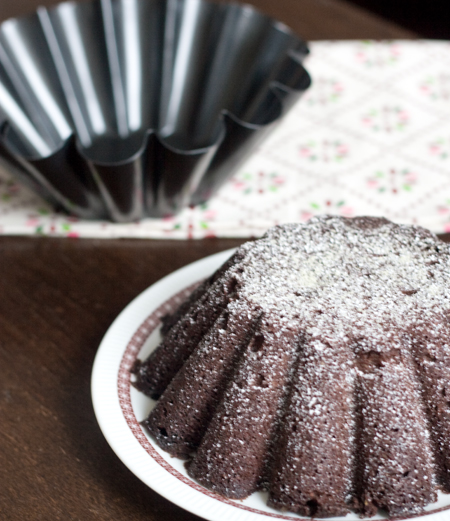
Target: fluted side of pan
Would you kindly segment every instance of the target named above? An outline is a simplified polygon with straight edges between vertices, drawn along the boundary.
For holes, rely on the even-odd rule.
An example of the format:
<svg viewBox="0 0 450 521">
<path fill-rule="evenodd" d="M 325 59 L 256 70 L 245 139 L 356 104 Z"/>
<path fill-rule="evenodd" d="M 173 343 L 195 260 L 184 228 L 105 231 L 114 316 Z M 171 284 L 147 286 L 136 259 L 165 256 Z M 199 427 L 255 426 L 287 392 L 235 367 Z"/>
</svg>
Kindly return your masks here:
<svg viewBox="0 0 450 521">
<path fill-rule="evenodd" d="M 221 186 L 285 111 L 309 87 L 310 79 L 301 62 L 308 51 L 306 45 L 286 27 L 246 5 L 216 4 L 203 0 L 96 0 L 82 3 L 66 2 L 49 9 L 41 8 L 31 16 L 8 20 L 0 25 L 0 161 L 23 181 L 53 204 L 81 218 L 107 218 L 121 223 L 149 216 L 158 217 L 174 214 L 188 205 L 205 201 Z"/>
</svg>

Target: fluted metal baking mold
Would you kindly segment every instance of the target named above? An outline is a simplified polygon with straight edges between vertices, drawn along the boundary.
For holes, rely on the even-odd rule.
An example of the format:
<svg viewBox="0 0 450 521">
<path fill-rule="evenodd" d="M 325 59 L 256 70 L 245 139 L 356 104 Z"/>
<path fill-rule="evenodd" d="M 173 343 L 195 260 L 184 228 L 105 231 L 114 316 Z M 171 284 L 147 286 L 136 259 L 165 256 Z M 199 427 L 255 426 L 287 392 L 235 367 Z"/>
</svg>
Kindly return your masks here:
<svg viewBox="0 0 450 521">
<path fill-rule="evenodd" d="M 217 4 L 202 0 L 98 0 L 81 3 L 67 2 L 50 9 L 40 8 L 33 15 L 5 21 L 0 26 L 0 162 L 21 180 L 57 207 L 81 218 L 128 222 L 148 216 L 160 217 L 176 213 L 188 205 L 206 201 L 232 174 L 236 168 L 283 114 L 310 85 L 311 79 L 301 63 L 308 52 L 306 44 L 281 23 L 269 18 L 247 5 Z"/>
</svg>

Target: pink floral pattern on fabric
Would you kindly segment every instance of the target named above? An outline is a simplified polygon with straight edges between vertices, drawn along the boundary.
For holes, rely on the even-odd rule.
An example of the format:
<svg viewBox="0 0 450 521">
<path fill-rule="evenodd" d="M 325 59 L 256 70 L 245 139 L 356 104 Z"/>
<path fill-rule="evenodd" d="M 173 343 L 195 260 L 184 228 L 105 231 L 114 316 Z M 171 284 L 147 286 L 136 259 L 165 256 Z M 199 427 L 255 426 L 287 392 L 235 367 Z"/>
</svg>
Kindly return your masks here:
<svg viewBox="0 0 450 521">
<path fill-rule="evenodd" d="M 365 215 L 384 216 L 396 222 L 424 225 L 437 233 L 450 232 L 450 74 L 448 66 L 449 42 L 416 39 L 412 41 L 327 41 L 310 43 L 311 53 L 306 65 L 313 79 L 313 86 L 280 123 L 274 132 L 218 193 L 206 204 L 185 210 L 179 215 L 164 219 L 146 219 L 136 223 L 121 224 L 79 220 L 54 212 L 50 206 L 15 180 L 10 173 L 0 170 L 0 234 L 45 235 L 71 237 L 119 237 L 189 239 L 212 237 L 256 237 L 275 224 L 305 220 L 319 212 L 346 216 Z"/>
<path fill-rule="evenodd" d="M 306 221 L 315 215 L 327 213 L 331 213 L 345 217 L 353 217 L 354 213 L 354 209 L 350 206 L 343 200 L 332 200 L 328 199 L 323 201 L 317 202 L 316 201 L 310 202 L 309 206 L 301 211 L 301 220 Z"/>
<path fill-rule="evenodd" d="M 360 43 L 355 50 L 355 58 L 358 63 L 368 68 L 378 68 L 391 67 L 395 66 L 402 56 L 403 52 L 403 46 L 398 42 L 385 42 L 382 46 L 377 42 L 369 40 Z"/>
<path fill-rule="evenodd" d="M 429 76 L 421 83 L 420 88 L 421 92 L 427 97 L 432 100 L 443 100 L 447 101 L 450 100 L 450 72 L 443 72 L 436 75 Z"/>
<path fill-rule="evenodd" d="M 368 113 L 362 116 L 362 121 L 363 125 L 376 132 L 386 132 L 386 133 L 404 130 L 410 120 L 410 116 L 408 112 L 399 106 L 384 106 L 372 110 Z"/>
<path fill-rule="evenodd" d="M 345 159 L 349 154 L 349 146 L 339 140 L 334 140 L 330 141 L 326 139 L 318 142 L 316 141 L 311 141 L 300 145 L 299 150 L 300 157 L 309 161 L 332 162 L 339 162 Z"/>
<path fill-rule="evenodd" d="M 276 193 L 285 182 L 285 178 L 276 172 L 270 172 L 260 171 L 255 174 L 249 173 L 244 173 L 238 178 L 232 178 L 231 182 L 236 191 L 244 195 L 257 194 L 261 194 L 269 192 Z"/>
<path fill-rule="evenodd" d="M 450 156 L 450 137 L 446 138 L 439 138 L 429 144 L 429 151 L 431 155 L 442 160 L 447 160 Z"/>
<path fill-rule="evenodd" d="M 402 192 L 411 192 L 417 181 L 418 175 L 413 171 L 407 168 L 401 169 L 391 168 L 385 171 L 379 170 L 372 176 L 367 179 L 367 186 L 371 189 L 375 190 L 380 193 L 383 193 L 389 191 L 394 194 L 402 195 Z"/>
<path fill-rule="evenodd" d="M 343 82 L 335 78 L 322 77 L 314 78 L 314 88 L 307 92 L 304 98 L 304 103 L 310 106 L 326 106 L 335 103 L 340 100 L 345 90 L 345 86 Z"/>
</svg>

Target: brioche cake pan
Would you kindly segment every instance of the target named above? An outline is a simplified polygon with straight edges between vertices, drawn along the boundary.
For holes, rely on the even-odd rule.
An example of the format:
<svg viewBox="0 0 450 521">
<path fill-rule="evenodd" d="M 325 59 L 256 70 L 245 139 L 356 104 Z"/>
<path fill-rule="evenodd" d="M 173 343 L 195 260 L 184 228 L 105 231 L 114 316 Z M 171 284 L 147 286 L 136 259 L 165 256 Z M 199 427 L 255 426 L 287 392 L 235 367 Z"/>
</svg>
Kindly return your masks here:
<svg viewBox="0 0 450 521">
<path fill-rule="evenodd" d="M 96 0 L 79 3 L 66 2 L 49 9 L 40 8 L 32 15 L 5 21 L 0 26 L 0 163 L 57 208 L 83 219 L 105 219 L 121 222 L 172 215 L 186 207 L 206 201 L 230 176 L 280 118 L 310 85 L 311 79 L 301 63 L 308 52 L 307 45 L 284 25 L 246 5 L 213 3 L 203 0 Z"/>
</svg>

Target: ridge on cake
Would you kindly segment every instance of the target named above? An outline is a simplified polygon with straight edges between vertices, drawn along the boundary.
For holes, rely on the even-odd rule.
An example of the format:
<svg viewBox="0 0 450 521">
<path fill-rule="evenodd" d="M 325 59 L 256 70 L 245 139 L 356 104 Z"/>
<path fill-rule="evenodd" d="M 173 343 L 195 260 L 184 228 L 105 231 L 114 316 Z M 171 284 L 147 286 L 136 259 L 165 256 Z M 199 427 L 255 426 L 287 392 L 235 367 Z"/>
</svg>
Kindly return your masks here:
<svg viewBox="0 0 450 521">
<path fill-rule="evenodd" d="M 338 516 L 353 511 L 369 517 L 382 508 L 390 515 L 415 514 L 437 499 L 437 491 L 450 492 L 450 247 L 421 227 L 397 225 L 381 218 L 318 216 L 305 223 L 273 227 L 259 240 L 245 244 L 218 270 L 200 285 L 173 315 L 163 319 L 163 341 L 147 360 L 135 364 L 136 388 L 159 401 L 144 424 L 161 448 L 178 457 L 187 459 L 188 474 L 210 490 L 229 498 L 241 499 L 260 489 L 269 491 L 269 506 L 316 517 Z"/>
</svg>

